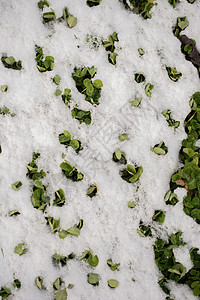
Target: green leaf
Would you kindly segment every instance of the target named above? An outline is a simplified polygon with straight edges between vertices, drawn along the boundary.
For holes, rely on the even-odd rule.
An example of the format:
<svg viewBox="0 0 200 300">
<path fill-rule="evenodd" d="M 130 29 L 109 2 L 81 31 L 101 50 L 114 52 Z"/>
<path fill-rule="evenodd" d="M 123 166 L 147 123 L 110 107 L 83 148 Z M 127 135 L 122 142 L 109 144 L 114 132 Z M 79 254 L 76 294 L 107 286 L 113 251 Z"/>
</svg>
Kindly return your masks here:
<svg viewBox="0 0 200 300">
<path fill-rule="evenodd" d="M 112 271 L 113 271 L 117 270 L 120 265 L 120 263 L 116 264 L 115 265 L 112 261 L 112 259 L 108 259 L 107 261 L 107 265 L 109 266 Z"/>
<path fill-rule="evenodd" d="M 59 277 L 54 281 L 53 286 L 53 288 L 56 290 L 60 290 L 61 288 L 62 283 L 64 283 L 63 280 Z"/>
<path fill-rule="evenodd" d="M 58 291 L 56 295 L 56 300 L 67 300 L 67 293 L 66 288 L 63 289 Z"/>
<path fill-rule="evenodd" d="M 149 148 L 152 149 L 150 150 L 159 155 L 165 155 L 166 153 L 166 151 L 161 148 L 157 147 L 155 147 L 151 148 L 153 147 Z"/>
<path fill-rule="evenodd" d="M 90 79 L 88 78 L 87 78 L 83 80 L 83 84 L 86 88 L 92 86 L 92 83 Z"/>
<path fill-rule="evenodd" d="M 58 97 L 59 96 L 63 93 L 62 92 L 60 89 L 56 89 L 56 92 L 55 90 L 54 95 Z"/>
<path fill-rule="evenodd" d="M 86 89 L 86 93 L 89 97 L 93 96 L 94 88 L 92 85 L 90 86 Z"/>
<path fill-rule="evenodd" d="M 66 238 L 68 234 L 69 233 L 65 230 L 60 230 L 59 233 L 59 237 L 62 239 Z"/>
<path fill-rule="evenodd" d="M 15 279 L 12 284 L 14 288 L 18 288 L 17 289 L 21 288 L 21 282 L 17 279 Z"/>
<path fill-rule="evenodd" d="M 13 56 L 12 56 L 5 58 L 5 62 L 9 65 L 13 65 L 15 62 L 15 60 Z"/>
<path fill-rule="evenodd" d="M 22 186 L 22 182 L 20 181 L 15 182 L 13 185 L 12 183 L 12 188 L 16 191 L 18 191 L 21 186 Z"/>
<path fill-rule="evenodd" d="M 88 283 L 95 286 L 98 285 L 99 285 L 99 275 L 95 273 L 89 273 L 88 276 Z"/>
<path fill-rule="evenodd" d="M 191 217 L 195 219 L 200 220 L 200 209 L 195 208 L 195 210 L 194 208 L 191 212 Z"/>
<path fill-rule="evenodd" d="M 68 229 L 67 228 L 67 233 L 74 236 L 78 237 L 80 234 L 80 229 L 76 227 L 72 227 Z"/>
<path fill-rule="evenodd" d="M 15 253 L 21 256 L 22 255 L 26 253 L 27 252 L 27 248 L 24 246 L 27 244 L 23 243 L 20 243 L 15 247 L 14 252 Z"/>
<path fill-rule="evenodd" d="M 145 86 L 145 92 L 148 97 L 151 98 L 151 93 L 152 95 L 151 91 L 153 90 L 154 86 L 149 83 Z"/>
<path fill-rule="evenodd" d="M 120 160 L 122 156 L 122 154 L 119 148 L 115 150 L 115 155 L 118 160 Z"/>
<path fill-rule="evenodd" d="M 129 173 L 134 175 L 135 173 L 136 175 L 136 169 L 131 165 L 127 165 L 127 170 Z"/>
<path fill-rule="evenodd" d="M 141 56 L 144 55 L 145 52 L 144 51 L 142 48 L 138 48 L 138 51 Z"/>
<path fill-rule="evenodd" d="M 8 296 L 12 294 L 10 289 L 4 286 L 2 286 L 0 292 L 0 297 L 1 295 L 2 299 L 6 299 Z"/>
<path fill-rule="evenodd" d="M 108 282 L 108 286 L 112 288 L 114 288 L 118 287 L 119 282 L 118 281 L 114 279 L 111 279 L 106 282 Z"/>
<path fill-rule="evenodd" d="M 55 75 L 53 79 L 53 82 L 57 85 L 59 85 L 61 80 L 61 77 L 59 75 Z"/>
<path fill-rule="evenodd" d="M 75 150 L 77 150 L 78 149 L 80 145 L 78 140 L 74 139 L 70 140 L 69 146 L 70 146 Z"/>
<path fill-rule="evenodd" d="M 116 59 L 118 55 L 117 53 L 113 52 L 114 53 L 109 53 L 108 55 L 108 59 L 111 64 L 116 65 Z"/>
<path fill-rule="evenodd" d="M 160 210 L 156 210 L 153 217 L 153 220 L 160 223 L 161 225 L 165 220 L 165 213 L 164 212 Z"/>
<path fill-rule="evenodd" d="M 188 20 L 185 19 L 184 21 L 181 21 L 179 17 L 178 20 L 179 18 L 178 22 L 178 26 L 182 29 L 180 30 L 184 30 L 189 24 Z"/>
<path fill-rule="evenodd" d="M 124 133 L 125 134 L 120 134 L 118 137 L 121 142 L 122 142 L 128 139 L 128 134 Z"/>
<path fill-rule="evenodd" d="M 6 92 L 8 90 L 8 86 L 6 85 L 1 85 L 1 90 L 2 92 Z"/>
<path fill-rule="evenodd" d="M 129 201 L 128 204 L 129 209 L 130 208 L 134 208 L 135 207 L 135 203 L 133 201 Z"/>
<path fill-rule="evenodd" d="M 76 26 L 77 22 L 77 18 L 72 15 L 69 15 L 67 19 L 67 23 L 70 29 L 71 28 L 72 28 Z"/>
<path fill-rule="evenodd" d="M 49 11 L 51 12 L 47 12 L 43 13 L 43 19 L 44 23 L 50 22 L 51 21 L 55 21 L 56 20 L 56 16 L 54 11 Z"/>
<path fill-rule="evenodd" d="M 13 210 L 9 212 L 9 216 L 16 216 L 20 214 L 21 213 L 17 210 Z"/>
<path fill-rule="evenodd" d="M 98 265 L 99 261 L 99 259 L 97 255 L 93 256 L 94 255 L 90 254 L 87 261 L 88 261 L 89 265 L 93 266 L 91 267 L 96 267 Z"/>
<path fill-rule="evenodd" d="M 140 104 L 142 100 L 142 98 L 138 98 L 136 97 L 134 101 L 130 101 L 128 102 L 132 105 L 130 106 L 138 107 Z"/>
<path fill-rule="evenodd" d="M 103 85 L 103 84 L 101 80 L 98 79 L 94 80 L 93 85 L 93 86 L 99 89 L 104 86 Z"/>
<path fill-rule="evenodd" d="M 38 289 L 42 290 L 43 288 L 43 279 L 39 276 L 40 277 L 36 277 L 35 282 L 35 283 L 38 288 Z"/>
</svg>

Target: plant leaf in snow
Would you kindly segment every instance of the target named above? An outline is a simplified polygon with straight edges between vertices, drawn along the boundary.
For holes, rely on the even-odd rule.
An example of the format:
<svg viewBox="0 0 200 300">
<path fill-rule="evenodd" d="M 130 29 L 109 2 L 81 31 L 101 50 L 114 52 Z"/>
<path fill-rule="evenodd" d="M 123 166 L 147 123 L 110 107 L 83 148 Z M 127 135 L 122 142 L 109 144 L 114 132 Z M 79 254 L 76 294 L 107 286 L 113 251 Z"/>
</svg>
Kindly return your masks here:
<svg viewBox="0 0 200 300">
<path fill-rule="evenodd" d="M 90 284 L 95 286 L 98 285 L 99 285 L 99 275 L 95 273 L 89 273 L 88 276 L 88 283 L 90 283 Z"/>
<path fill-rule="evenodd" d="M 20 243 L 15 247 L 14 252 L 15 253 L 21 256 L 22 255 L 26 253 L 27 252 L 27 248 L 24 246 L 27 244 L 23 243 Z"/>
<path fill-rule="evenodd" d="M 56 295 L 56 300 L 67 300 L 67 293 L 66 288 L 63 289 L 58 291 Z"/>
<path fill-rule="evenodd" d="M 108 282 L 108 286 L 112 288 L 114 288 L 118 287 L 119 282 L 118 281 L 114 279 L 111 279 L 106 282 Z"/>
<path fill-rule="evenodd" d="M 21 186 L 22 186 L 22 182 L 20 181 L 15 182 L 13 185 L 12 183 L 12 188 L 16 191 L 18 191 Z"/>
<path fill-rule="evenodd" d="M 71 28 L 72 28 L 76 26 L 77 22 L 77 18 L 72 15 L 69 15 L 67 19 L 67 23 L 70 29 Z"/>
</svg>

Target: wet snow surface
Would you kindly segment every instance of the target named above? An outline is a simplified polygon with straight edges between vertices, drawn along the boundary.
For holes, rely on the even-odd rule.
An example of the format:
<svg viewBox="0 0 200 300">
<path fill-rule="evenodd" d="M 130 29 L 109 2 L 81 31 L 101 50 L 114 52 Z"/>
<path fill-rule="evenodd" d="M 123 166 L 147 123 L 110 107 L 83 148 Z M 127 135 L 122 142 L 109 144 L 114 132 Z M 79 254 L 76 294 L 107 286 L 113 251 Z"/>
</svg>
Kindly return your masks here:
<svg viewBox="0 0 200 300">
<path fill-rule="evenodd" d="M 0 94 L 0 105 L 8 107 L 16 116 L 0 116 L 0 142 L 3 150 L 0 156 L 0 192 L 1 196 L 0 203 L 0 286 L 6 286 L 12 289 L 11 299 L 27 300 L 44 299 L 54 299 L 55 295 L 52 284 L 58 276 L 63 278 L 66 287 L 70 282 L 74 284 L 74 288 L 68 291 L 68 299 L 77 300 L 157 300 L 164 299 L 165 295 L 157 283 L 161 275 L 154 261 L 153 245 L 157 236 L 167 238 L 172 232 L 183 231 L 183 240 L 188 244 L 175 252 L 177 259 L 189 269 L 191 265 L 188 250 L 192 247 L 200 247 L 199 231 L 198 224 L 183 212 L 182 199 L 184 195 L 183 189 L 177 192 L 180 201 L 175 207 L 165 206 L 164 197 L 169 188 L 170 177 L 180 166 L 178 155 L 182 140 L 186 137 L 184 129 L 184 119 L 190 110 L 189 101 L 192 94 L 199 90 L 199 79 L 196 70 L 180 51 L 180 41 L 172 34 L 172 27 L 176 22 L 177 17 L 187 16 L 189 25 L 183 33 L 195 39 L 200 51 L 199 26 L 200 4 L 198 0 L 192 5 L 184 0 L 175 9 L 166 1 L 160 1 L 152 10 L 152 19 L 146 20 L 128 11 L 116 0 L 102 0 L 101 5 L 89 9 L 84 0 L 51 0 L 50 4 L 59 18 L 62 14 L 62 9 L 66 6 L 78 20 L 77 25 L 71 29 L 64 23 L 56 23 L 51 26 L 42 24 L 42 13 L 34 0 L 0 0 L 0 22 L 1 34 L 0 53 L 14 56 L 16 60 L 22 60 L 23 69 L 19 71 L 7 69 L 0 62 L 0 84 L 8 84 L 8 91 Z M 35 209 L 31 204 L 32 182 L 26 175 L 27 165 L 31 161 L 34 150 L 41 153 L 36 165 L 48 173 L 43 182 L 47 187 L 47 193 L 51 199 L 51 204 L 44 214 L 60 220 L 61 228 L 67 229 L 83 219 L 84 224 L 79 237 L 68 236 L 63 240 L 56 234 L 50 233 L 42 212 Z M 94 66 L 98 69 L 94 79 L 101 79 L 103 83 L 100 104 L 96 107 L 85 101 L 85 96 L 80 94 L 71 75 L 75 67 Z M 54 95 L 57 86 L 51 80 L 57 74 L 61 76 L 60 89 L 69 88 L 74 99 L 71 108 L 77 104 L 82 109 L 91 111 L 92 121 L 89 126 L 72 118 L 70 109 L 65 105 L 61 98 Z M 112 153 L 119 147 L 126 155 L 128 163 L 142 165 L 144 170 L 140 180 L 133 185 L 122 180 L 119 174 L 122 167 L 112 161 Z M 96 50 L 90 42 L 86 42 L 87 34 L 107 39 L 116 30 L 120 42 L 116 43 L 117 66 L 108 63 L 108 53 L 101 44 Z M 55 59 L 54 71 L 41 73 L 37 70 L 35 59 L 35 44 L 43 47 L 44 55 L 52 55 Z M 62 153 L 66 153 L 66 159 L 78 168 L 84 175 L 84 180 L 77 182 L 71 182 L 63 175 L 59 166 L 63 160 Z M 77 155 L 71 147 L 67 149 L 59 143 L 58 135 L 67 129 L 74 137 L 80 140 L 84 149 Z M 189 287 L 170 282 L 169 286 L 177 300 L 189 300 L 196 299 Z M 85 262 L 79 260 L 83 251 L 90 247 L 99 258 L 99 265 L 94 269 Z M 66 267 L 56 267 L 52 263 L 52 255 L 56 252 L 66 256 L 74 251 L 76 258 L 68 262 Z M 142 238 L 137 232 L 140 220 L 153 227 L 153 238 Z M 171 109 L 173 118 L 182 123 L 176 131 L 169 126 L 161 113 L 165 109 Z M 55 191 L 60 188 L 64 190 L 66 197 L 66 204 L 62 207 L 52 206 Z M 168 155 L 159 156 L 152 152 L 149 148 L 163 140 L 168 147 Z M 180 80 L 176 83 L 170 80 L 165 69 L 165 65 L 174 67 L 183 74 Z M 151 220 L 155 209 L 161 209 L 166 212 L 166 220 L 162 226 Z M 98 273 L 100 277 L 99 286 L 95 287 L 86 282 L 88 272 Z M 89 183 L 97 182 L 99 189 L 97 195 L 91 200 L 86 194 Z M 15 246 L 22 242 L 27 243 L 28 252 L 21 256 L 14 253 Z M 110 258 L 120 264 L 119 271 L 112 272 L 105 261 Z M 35 279 L 38 275 L 44 278 L 45 291 L 40 291 L 35 284 Z M 136 72 L 143 72 L 147 81 L 139 84 L 133 79 Z M 154 85 L 151 99 L 146 96 L 144 89 L 148 82 Z M 108 288 L 107 282 L 110 278 L 119 280 L 119 286 L 115 289 Z M 142 97 L 141 107 L 131 107 L 129 102 L 136 97 Z M 18 291 L 11 288 L 11 284 L 16 277 L 21 281 L 22 287 Z M 24 184 L 19 191 L 14 191 L 10 185 L 19 180 Z M 127 133 L 130 138 L 122 143 L 118 139 L 119 133 Z M 22 213 L 15 217 L 9 217 L 9 210 L 18 209 Z M 132 209 L 128 208 L 128 203 L 131 199 L 137 205 Z M 145 53 L 141 58 L 137 48 L 142 48 Z"/>
</svg>

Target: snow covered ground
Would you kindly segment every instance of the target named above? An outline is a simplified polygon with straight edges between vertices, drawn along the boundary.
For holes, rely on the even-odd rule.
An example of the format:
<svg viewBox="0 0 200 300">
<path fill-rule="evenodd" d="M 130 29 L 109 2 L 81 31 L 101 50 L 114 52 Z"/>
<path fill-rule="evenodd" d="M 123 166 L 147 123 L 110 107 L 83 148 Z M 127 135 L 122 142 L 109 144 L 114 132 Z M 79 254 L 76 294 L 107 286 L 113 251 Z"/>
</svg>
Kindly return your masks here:
<svg viewBox="0 0 200 300">
<path fill-rule="evenodd" d="M 0 0 L 0 24 L 1 32 L 0 55 L 6 54 L 22 61 L 23 69 L 19 71 L 7 69 L 0 62 L 0 85 L 8 84 L 8 91 L 0 94 L 0 107 L 7 106 L 16 116 L 0 116 L 0 142 L 2 149 L 0 156 L 0 249 L 0 286 L 10 287 L 13 294 L 8 298 L 23 300 L 54 299 L 53 283 L 58 276 L 63 278 L 66 288 L 69 283 L 75 284 L 73 288 L 68 290 L 68 299 L 107 300 L 156 300 L 165 299 L 166 296 L 157 283 L 161 275 L 155 263 L 153 245 L 157 236 L 167 239 L 170 234 L 179 231 L 183 231 L 183 240 L 188 244 L 175 252 L 177 259 L 189 269 L 191 265 L 189 250 L 193 247 L 200 248 L 199 225 L 183 212 L 182 198 L 185 194 L 182 189 L 177 192 L 180 201 L 175 207 L 167 206 L 164 201 L 164 195 L 169 189 L 170 176 L 180 167 L 178 156 L 182 141 L 186 136 L 184 129 L 184 119 L 190 111 L 189 100 L 193 93 L 199 91 L 199 78 L 196 70 L 192 64 L 186 60 L 180 49 L 180 41 L 172 34 L 172 27 L 176 22 L 177 17 L 187 16 L 189 25 L 183 33 L 195 39 L 200 51 L 199 20 L 200 4 L 198 0 L 192 5 L 185 0 L 181 1 L 175 9 L 166 1 L 157 1 L 158 5 L 152 9 L 152 19 L 145 20 L 139 16 L 126 10 L 120 2 L 115 0 L 102 0 L 101 5 L 91 8 L 87 6 L 85 0 L 51 0 L 50 4 L 58 17 L 62 15 L 62 9 L 66 6 L 78 20 L 77 26 L 70 29 L 63 23 L 56 23 L 51 26 L 42 24 L 42 13 L 34 0 Z M 84 224 L 79 237 L 68 236 L 63 240 L 56 234 L 51 233 L 42 212 L 34 208 L 31 203 L 32 181 L 26 176 L 28 163 L 32 160 L 32 154 L 35 150 L 41 154 L 37 161 L 38 167 L 48 173 L 43 182 L 47 187 L 47 193 L 52 200 L 44 215 L 60 219 L 61 228 L 69 228 L 83 219 Z M 80 94 L 71 75 L 74 67 L 94 66 L 98 69 L 95 79 L 101 79 L 103 83 L 100 104 L 96 107 L 85 101 L 85 96 Z M 57 73 L 61 78 L 60 89 L 69 88 L 74 101 L 72 105 L 78 104 L 79 108 L 91 111 L 92 121 L 89 126 L 72 118 L 70 110 L 61 99 L 53 94 L 57 86 L 51 80 Z M 112 161 L 112 154 L 118 147 L 126 154 L 128 163 L 142 165 L 144 171 L 139 181 L 133 184 L 123 181 L 119 174 L 121 166 Z M 96 50 L 90 42 L 86 42 L 87 34 L 107 39 L 116 30 L 119 40 L 116 44 L 117 62 L 116 67 L 108 62 L 108 54 L 101 44 Z M 39 73 L 35 60 L 35 44 L 43 47 L 44 55 L 52 55 L 55 59 L 55 66 L 52 72 Z M 66 153 L 66 158 L 84 174 L 84 181 L 72 182 L 64 177 L 59 166 L 63 160 L 62 153 Z M 71 147 L 67 149 L 59 143 L 58 135 L 67 129 L 74 137 L 81 141 L 83 150 L 77 155 Z M 169 286 L 176 300 L 189 300 L 196 299 L 189 287 L 170 282 Z M 52 254 L 57 253 L 68 256 L 72 251 L 77 256 L 64 267 L 55 267 L 52 263 Z M 82 252 L 90 247 L 99 258 L 99 264 L 95 269 L 80 259 Z M 176 131 L 169 126 L 161 113 L 164 109 L 170 109 L 174 119 L 182 122 Z M 154 228 L 153 237 L 142 238 L 137 232 L 140 220 Z M 52 206 L 55 191 L 60 188 L 65 191 L 66 203 L 63 207 Z M 149 148 L 163 140 L 168 147 L 167 155 L 159 156 L 152 152 Z M 178 82 L 171 81 L 165 69 L 165 65 L 174 67 L 183 74 Z M 159 225 L 151 220 L 156 209 L 161 209 L 166 212 L 165 224 Z M 100 275 L 100 286 L 92 286 L 87 281 L 87 275 L 90 271 Z M 99 189 L 97 195 L 91 199 L 86 195 L 87 187 L 96 181 Z M 28 252 L 20 257 L 13 250 L 20 243 L 27 243 Z M 112 272 L 106 263 L 109 258 L 120 263 L 119 271 Z M 37 276 L 43 276 L 46 290 L 40 291 L 34 283 Z M 143 72 L 146 77 L 145 83 L 138 84 L 133 77 L 136 72 Z M 146 96 L 144 89 L 147 82 L 154 85 L 151 99 Z M 115 289 L 108 288 L 107 282 L 110 278 L 119 280 L 119 286 Z M 128 103 L 136 97 L 142 97 L 141 107 L 133 107 Z M 13 289 L 11 284 L 16 277 L 21 281 L 22 287 L 18 290 Z M 19 191 L 13 190 L 10 185 L 19 180 L 23 183 Z M 117 137 L 121 133 L 128 133 L 129 139 L 121 143 Z M 21 214 L 15 217 L 9 217 L 9 210 L 17 209 Z M 127 206 L 130 199 L 137 204 L 132 210 Z M 146 53 L 141 57 L 138 52 L 139 47 Z"/>
</svg>

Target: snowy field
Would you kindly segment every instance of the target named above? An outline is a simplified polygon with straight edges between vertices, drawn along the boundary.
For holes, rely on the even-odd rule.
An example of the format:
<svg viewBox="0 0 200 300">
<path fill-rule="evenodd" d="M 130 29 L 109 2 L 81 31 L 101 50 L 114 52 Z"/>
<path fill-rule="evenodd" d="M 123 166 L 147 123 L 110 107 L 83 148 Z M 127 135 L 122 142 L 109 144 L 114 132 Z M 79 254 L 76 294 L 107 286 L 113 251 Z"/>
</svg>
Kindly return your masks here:
<svg viewBox="0 0 200 300">
<path fill-rule="evenodd" d="M 75 285 L 67 290 L 67 300 L 161 300 L 167 297 L 157 282 L 163 275 L 156 265 L 153 246 L 158 237 L 167 240 L 172 233 L 183 232 L 182 238 L 186 245 L 174 249 L 175 258 L 189 270 L 192 266 L 189 253 L 191 248 L 200 248 L 199 225 L 183 212 L 183 198 L 186 194 L 186 190 L 182 188 L 175 189 L 179 202 L 174 206 L 165 204 L 164 197 L 168 190 L 171 177 L 182 165 L 179 159 L 179 152 L 182 140 L 187 137 L 184 128 L 184 121 L 191 109 L 189 105 L 190 96 L 199 91 L 199 77 L 196 68 L 187 60 L 181 50 L 181 43 L 172 32 L 178 17 L 186 17 L 190 24 L 183 33 L 196 40 L 198 51 L 200 51 L 199 19 L 200 9 L 199 0 L 192 4 L 182 0 L 174 8 L 167 1 L 161 0 L 151 9 L 152 19 L 146 19 L 125 9 L 124 5 L 116 0 L 103 0 L 99 6 L 88 7 L 85 0 L 50 0 L 50 6 L 55 12 L 57 18 L 61 17 L 63 8 L 67 7 L 70 14 L 77 18 L 77 25 L 69 29 L 65 21 L 43 24 L 42 14 L 51 10 L 46 6 L 43 11 L 39 9 L 35 0 L 0 0 L 0 23 L 1 33 L 0 54 L 13 57 L 23 62 L 21 71 L 7 68 L 0 62 L 0 85 L 8 85 L 8 90 L 0 93 L 0 107 L 9 107 L 11 114 L 0 115 L 0 142 L 2 150 L 0 157 L 0 200 L 0 287 L 8 287 L 12 293 L 7 299 L 26 300 L 55 299 L 57 291 L 53 288 L 54 281 L 59 277 L 63 279 L 62 290 L 70 284 Z M 98 68 L 94 79 L 100 79 L 103 84 L 98 106 L 85 101 L 85 94 L 79 92 L 72 77 L 75 68 L 92 67 Z M 51 201 L 44 212 L 34 208 L 31 202 L 32 190 L 34 181 L 27 176 L 27 165 L 32 161 L 33 152 L 41 153 L 35 162 L 39 170 L 43 170 L 48 174 L 41 180 Z M 118 148 L 126 154 L 127 164 L 143 166 L 143 173 L 137 182 L 129 183 L 121 178 L 120 171 L 126 166 L 113 162 L 113 153 Z M 197 299 L 189 286 L 169 280 L 167 285 L 171 290 L 169 299 L 184 300 Z M 59 231 L 52 233 L 45 217 L 52 217 L 60 222 L 59 228 L 67 230 L 83 219 L 83 226 L 78 237 L 69 234 L 64 240 L 59 237 Z M 37 69 L 35 45 L 43 47 L 44 56 L 53 56 L 55 65 L 52 71 L 41 72 Z M 65 159 L 78 169 L 85 177 L 77 183 L 70 180 L 62 173 L 60 165 Z M 117 32 L 119 41 L 115 42 L 116 66 L 108 62 L 108 52 L 102 44 L 113 32 Z M 77 154 L 71 146 L 67 148 L 59 142 L 59 135 L 65 130 L 69 131 L 73 139 L 80 140 L 83 149 Z M 72 116 L 71 111 L 74 107 L 91 112 L 91 125 L 81 123 Z M 83 251 L 90 249 L 99 257 L 99 264 L 95 267 L 90 266 L 86 260 L 80 260 Z M 76 256 L 64 266 L 52 264 L 52 256 L 56 253 L 66 256 L 73 252 Z M 63 92 L 66 88 L 71 90 L 72 100 L 69 107 L 63 102 L 62 97 L 54 94 L 57 87 Z M 171 81 L 166 70 L 166 66 L 174 67 L 183 74 L 177 82 Z M 162 113 L 166 109 L 171 110 L 172 118 L 180 122 L 179 128 L 170 127 Z M 65 204 L 61 207 L 52 204 L 58 189 L 63 189 L 65 196 Z M 168 148 L 168 154 L 158 155 L 149 149 L 162 141 Z M 138 234 L 140 221 L 151 227 L 152 236 L 144 237 Z M 165 214 L 165 222 L 161 224 L 152 220 L 155 210 L 162 210 Z M 99 273 L 99 285 L 95 286 L 88 283 L 88 273 Z M 95 182 L 98 186 L 98 193 L 91 199 L 87 194 L 88 187 Z M 16 246 L 24 242 L 27 250 L 23 256 L 14 252 Z M 113 272 L 107 264 L 108 258 L 121 265 Z M 135 82 L 135 74 L 141 71 L 145 76 L 145 81 L 140 83 Z M 149 82 L 154 86 L 151 98 L 146 95 L 145 87 Z M 106 282 L 112 278 L 119 282 L 117 288 L 110 288 Z M 138 107 L 132 106 L 128 101 L 134 101 L 135 97 L 143 99 Z M 39 275 L 43 280 L 43 288 L 39 289 L 34 282 Z M 58 74 L 62 78 L 58 87 L 51 78 Z M 17 192 L 11 185 L 20 180 L 23 184 Z M 15 288 L 11 285 L 16 278 L 21 282 L 21 288 Z M 117 136 L 125 132 L 129 138 L 121 142 Z M 11 210 L 18 210 L 20 214 L 13 216 L 8 215 Z M 134 202 L 135 208 L 127 207 L 130 200 Z M 144 49 L 144 55 L 139 55 L 138 48 Z"/>
</svg>

